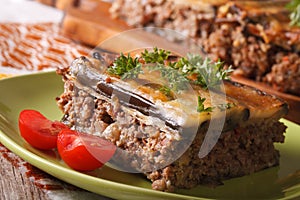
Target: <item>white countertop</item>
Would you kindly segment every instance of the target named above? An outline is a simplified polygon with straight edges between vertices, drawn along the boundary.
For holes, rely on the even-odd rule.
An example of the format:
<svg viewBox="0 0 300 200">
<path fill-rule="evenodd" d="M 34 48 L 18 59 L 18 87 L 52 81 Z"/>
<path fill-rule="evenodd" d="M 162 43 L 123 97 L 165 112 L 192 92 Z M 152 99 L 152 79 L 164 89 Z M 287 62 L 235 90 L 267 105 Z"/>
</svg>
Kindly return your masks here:
<svg viewBox="0 0 300 200">
<path fill-rule="evenodd" d="M 1 0 L 0 13 L 0 22 L 20 22 L 24 23 L 47 22 L 60 22 L 62 19 L 63 15 L 63 11 L 44 5 L 35 1 L 29 0 Z"/>
</svg>

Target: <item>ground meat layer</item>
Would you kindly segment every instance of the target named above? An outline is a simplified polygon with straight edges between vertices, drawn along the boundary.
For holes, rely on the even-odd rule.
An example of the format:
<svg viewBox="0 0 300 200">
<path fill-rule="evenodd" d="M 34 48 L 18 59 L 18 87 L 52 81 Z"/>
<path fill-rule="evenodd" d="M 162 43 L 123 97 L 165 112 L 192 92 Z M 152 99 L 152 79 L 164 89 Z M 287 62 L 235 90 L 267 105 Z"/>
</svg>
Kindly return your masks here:
<svg viewBox="0 0 300 200">
<path fill-rule="evenodd" d="M 108 99 L 96 97 L 95 93 L 80 87 L 71 80 L 65 80 L 65 91 L 57 100 L 59 106 L 65 115 L 63 121 L 75 129 L 100 136 L 110 140 L 121 150 L 115 159 L 127 169 L 134 169 L 144 172 L 147 178 L 151 180 L 153 189 L 164 191 L 173 191 L 177 188 L 189 188 L 194 187 L 199 184 L 218 184 L 225 179 L 246 175 L 279 164 L 279 153 L 274 148 L 273 142 L 283 142 L 285 126 L 281 123 L 270 119 L 266 120 L 262 119 L 244 126 L 240 125 L 233 130 L 222 133 L 217 143 L 209 154 L 203 158 L 198 158 L 199 151 L 207 130 L 207 124 L 202 125 L 191 140 L 187 135 L 181 134 L 181 130 L 162 126 L 158 120 L 157 124 L 149 124 L 138 115 L 133 114 L 120 105 L 117 98 Z"/>
<path fill-rule="evenodd" d="M 261 9 L 257 5 L 250 8 L 240 5 L 244 3 L 229 1 L 220 5 L 216 5 L 205 3 L 201 5 L 192 1 L 190 3 L 177 0 L 149 0 L 145 1 L 139 0 L 115 0 L 111 9 L 111 12 L 114 17 L 122 18 L 131 26 L 139 27 L 144 26 L 152 26 L 168 28 L 179 31 L 185 35 L 194 38 L 204 49 L 211 57 L 215 59 L 219 58 L 237 69 L 236 73 L 240 74 L 257 81 L 261 81 L 270 84 L 277 90 L 293 94 L 300 95 L 300 29 L 288 26 L 288 13 L 283 10 L 284 6 L 280 4 L 274 9 L 267 9 L 275 4 L 267 5 L 262 1 Z"/>
</svg>

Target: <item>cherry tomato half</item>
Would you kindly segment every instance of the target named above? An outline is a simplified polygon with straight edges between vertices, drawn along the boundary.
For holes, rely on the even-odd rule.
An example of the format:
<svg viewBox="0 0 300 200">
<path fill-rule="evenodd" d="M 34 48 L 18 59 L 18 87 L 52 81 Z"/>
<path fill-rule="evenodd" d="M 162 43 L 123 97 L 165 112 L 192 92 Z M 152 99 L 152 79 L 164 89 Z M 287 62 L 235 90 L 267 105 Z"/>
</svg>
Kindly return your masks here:
<svg viewBox="0 0 300 200">
<path fill-rule="evenodd" d="M 90 171 L 101 167 L 105 163 L 110 160 L 110 159 L 114 154 L 116 150 L 116 146 L 110 142 L 106 140 L 99 137 L 79 132 L 72 130 L 62 130 L 58 135 L 57 145 L 58 151 L 61 157 L 67 165 L 76 170 L 81 171 Z"/>
<path fill-rule="evenodd" d="M 69 127 L 62 123 L 57 121 L 52 121 L 48 119 L 43 115 L 39 112 L 34 110 L 24 110 L 20 112 L 19 119 L 19 129 L 22 137 L 31 145 L 36 148 L 44 150 L 49 150 L 53 148 L 56 148 L 57 142 L 57 136 L 60 131 L 64 129 L 68 129 Z"/>
</svg>

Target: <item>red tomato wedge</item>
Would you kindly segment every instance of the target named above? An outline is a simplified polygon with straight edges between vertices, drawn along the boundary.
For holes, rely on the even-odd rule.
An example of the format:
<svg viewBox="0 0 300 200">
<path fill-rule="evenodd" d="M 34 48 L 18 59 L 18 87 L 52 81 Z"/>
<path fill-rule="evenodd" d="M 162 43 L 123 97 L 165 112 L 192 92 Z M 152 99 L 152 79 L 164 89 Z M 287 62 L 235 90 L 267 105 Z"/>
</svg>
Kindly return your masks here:
<svg viewBox="0 0 300 200">
<path fill-rule="evenodd" d="M 61 157 L 67 165 L 74 169 L 78 171 L 89 171 L 94 170 L 101 167 L 105 163 L 111 159 L 114 154 L 116 150 L 116 146 L 111 142 L 96 136 L 91 135 L 79 132 L 72 130 L 62 130 L 58 136 L 57 145 L 58 151 Z"/>
<path fill-rule="evenodd" d="M 22 137 L 31 145 L 36 148 L 44 150 L 49 150 L 55 148 L 56 148 L 57 142 L 57 136 L 60 131 L 64 129 L 69 129 L 69 127 L 62 123 L 58 121 L 52 121 L 48 119 L 43 115 L 39 112 L 35 110 L 24 110 L 20 112 L 19 119 L 19 129 Z"/>
</svg>

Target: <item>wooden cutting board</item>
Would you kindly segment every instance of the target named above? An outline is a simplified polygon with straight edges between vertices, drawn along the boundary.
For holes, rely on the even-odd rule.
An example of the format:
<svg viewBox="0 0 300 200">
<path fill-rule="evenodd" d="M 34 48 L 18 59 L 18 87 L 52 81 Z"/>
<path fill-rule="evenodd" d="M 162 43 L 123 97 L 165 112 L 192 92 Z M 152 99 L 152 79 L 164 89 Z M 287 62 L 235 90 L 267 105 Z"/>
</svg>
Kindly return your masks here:
<svg viewBox="0 0 300 200">
<path fill-rule="evenodd" d="M 165 39 L 154 34 L 143 31 L 138 32 L 134 34 L 125 34 L 134 28 L 128 26 L 125 22 L 119 19 L 113 19 L 109 11 L 112 4 L 95 0 L 89 0 L 87 1 L 82 1 L 82 4 L 77 8 L 72 7 L 68 8 L 62 23 L 62 29 L 64 34 L 73 39 L 84 43 L 93 47 L 99 46 L 100 48 L 115 52 L 126 52 L 126 49 L 134 49 L 141 46 L 148 47 L 158 46 L 162 48 L 165 46 L 170 50 L 174 51 L 182 55 L 187 51 L 188 47 L 172 43 Z M 233 76 L 231 80 L 252 86 L 266 92 L 277 96 L 287 101 L 290 107 L 290 110 L 286 118 L 296 123 L 300 124 L 300 97 L 294 95 L 283 93 L 276 91 L 266 84 L 258 82 L 239 76 Z M 122 32 L 126 36 L 124 37 L 116 39 L 116 35 Z M 106 42 L 113 36 L 114 38 L 114 42 Z"/>
<path fill-rule="evenodd" d="M 173 43 L 166 39 L 155 34 L 145 31 L 141 28 L 134 29 L 130 27 L 123 21 L 119 19 L 113 19 L 109 13 L 110 3 L 94 0 L 90 0 L 86 1 L 82 1 L 81 7 L 69 7 L 66 12 L 65 16 L 62 23 L 62 30 L 65 35 L 73 39 L 81 42 L 92 47 L 98 47 L 98 48 L 113 52 L 124 52 L 147 47 L 151 48 L 155 46 L 162 48 L 166 48 L 181 55 L 185 55 L 187 53 L 188 49 L 187 45 L 180 45 Z"/>
</svg>

